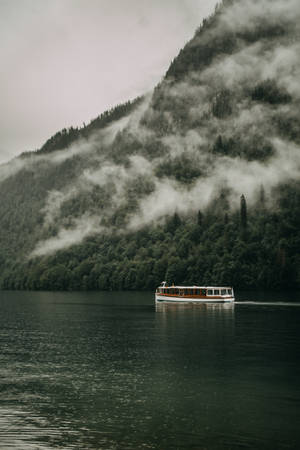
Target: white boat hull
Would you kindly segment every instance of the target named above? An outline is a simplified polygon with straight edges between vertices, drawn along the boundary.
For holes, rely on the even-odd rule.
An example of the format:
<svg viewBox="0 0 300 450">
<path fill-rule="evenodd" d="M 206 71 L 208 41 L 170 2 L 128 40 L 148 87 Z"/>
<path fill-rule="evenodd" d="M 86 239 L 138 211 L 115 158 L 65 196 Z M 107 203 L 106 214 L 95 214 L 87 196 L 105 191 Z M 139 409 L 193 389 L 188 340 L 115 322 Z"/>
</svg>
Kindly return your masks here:
<svg viewBox="0 0 300 450">
<path fill-rule="evenodd" d="M 234 297 L 226 296 L 225 296 L 221 298 L 211 298 L 207 297 L 203 298 L 198 298 L 177 296 L 173 296 L 161 295 L 156 293 L 155 296 L 155 301 L 160 302 L 165 302 L 196 303 L 230 303 L 234 302 Z"/>
</svg>

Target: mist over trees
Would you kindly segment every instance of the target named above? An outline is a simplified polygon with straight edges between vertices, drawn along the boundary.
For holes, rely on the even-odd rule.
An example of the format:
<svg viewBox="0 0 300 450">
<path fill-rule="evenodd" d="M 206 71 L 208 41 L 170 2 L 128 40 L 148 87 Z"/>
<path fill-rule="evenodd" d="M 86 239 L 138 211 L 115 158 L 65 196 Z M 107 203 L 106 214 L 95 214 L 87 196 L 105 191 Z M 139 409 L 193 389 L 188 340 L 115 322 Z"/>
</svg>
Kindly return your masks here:
<svg viewBox="0 0 300 450">
<path fill-rule="evenodd" d="M 268 212 L 256 206 L 250 210 L 246 221 L 244 200 L 236 213 L 227 215 L 226 210 L 220 209 L 218 214 L 209 211 L 199 220 L 199 213 L 186 217 L 180 217 L 176 212 L 162 225 L 145 227 L 136 233 L 91 236 L 81 244 L 47 257 L 22 263 L 13 262 L 2 272 L 1 281 L 3 289 L 78 290 L 112 289 L 119 290 L 152 289 L 164 279 L 169 282 L 193 284 L 201 281 L 204 285 L 215 284 L 233 285 L 240 288 L 294 288 L 298 286 L 297 271 L 299 264 L 299 205 L 300 193 L 299 188 L 296 197 L 294 190 L 286 186 L 283 195 L 278 198 L 277 212 Z"/>
<path fill-rule="evenodd" d="M 213 15 L 204 21 L 191 40 L 173 61 L 164 78 L 152 93 L 111 109 L 81 128 L 64 129 L 55 134 L 38 151 L 25 153 L 0 169 L 0 288 L 5 289 L 152 289 L 163 280 L 178 283 L 224 284 L 242 288 L 296 288 L 300 286 L 300 180 L 300 143 L 299 38 L 300 8 L 295 0 L 279 1 L 226 0 L 220 4 Z"/>
</svg>

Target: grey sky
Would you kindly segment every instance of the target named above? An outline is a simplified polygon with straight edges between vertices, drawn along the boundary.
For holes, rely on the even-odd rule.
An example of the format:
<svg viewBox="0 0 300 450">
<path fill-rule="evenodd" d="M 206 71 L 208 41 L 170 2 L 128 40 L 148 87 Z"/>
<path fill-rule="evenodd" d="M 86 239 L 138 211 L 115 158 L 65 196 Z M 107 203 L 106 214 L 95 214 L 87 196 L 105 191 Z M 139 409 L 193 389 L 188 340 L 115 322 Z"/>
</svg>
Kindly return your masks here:
<svg viewBox="0 0 300 450">
<path fill-rule="evenodd" d="M 164 74 L 173 58 L 194 32 L 204 18 L 213 11 L 217 0 L 0 0 L 0 97 L 1 101 L 0 116 L 0 163 L 21 152 L 38 148 L 55 132 L 71 125 L 80 126 L 110 107 L 139 95 L 154 87 Z"/>
</svg>

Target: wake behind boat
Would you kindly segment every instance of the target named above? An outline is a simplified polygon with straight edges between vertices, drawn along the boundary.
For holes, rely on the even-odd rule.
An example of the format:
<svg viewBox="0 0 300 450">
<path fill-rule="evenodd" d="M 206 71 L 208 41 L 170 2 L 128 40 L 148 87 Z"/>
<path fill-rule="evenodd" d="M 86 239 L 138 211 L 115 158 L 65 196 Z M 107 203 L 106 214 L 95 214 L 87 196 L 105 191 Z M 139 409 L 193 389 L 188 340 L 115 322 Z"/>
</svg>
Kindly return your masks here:
<svg viewBox="0 0 300 450">
<path fill-rule="evenodd" d="M 214 302 L 212 303 L 234 302 L 234 292 L 232 287 L 210 287 L 204 286 L 177 286 L 173 285 L 169 287 L 165 281 L 156 289 L 155 296 L 155 300 L 158 302 L 182 302 L 209 303 Z"/>
</svg>

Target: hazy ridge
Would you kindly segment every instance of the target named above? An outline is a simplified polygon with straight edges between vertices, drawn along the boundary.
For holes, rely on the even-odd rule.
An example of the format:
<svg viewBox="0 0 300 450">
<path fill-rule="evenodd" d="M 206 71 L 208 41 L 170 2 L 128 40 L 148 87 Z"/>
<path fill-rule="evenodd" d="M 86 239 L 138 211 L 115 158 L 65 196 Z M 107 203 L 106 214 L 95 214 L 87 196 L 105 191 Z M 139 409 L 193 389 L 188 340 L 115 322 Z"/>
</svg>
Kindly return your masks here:
<svg viewBox="0 0 300 450">
<path fill-rule="evenodd" d="M 246 287 L 299 287 L 300 145 L 299 105 L 300 101 L 300 47 L 299 32 L 300 6 L 296 0 L 235 0 L 227 0 L 217 7 L 215 13 L 205 21 L 171 64 L 167 74 L 153 92 L 103 114 L 83 128 L 63 130 L 48 140 L 39 151 L 25 154 L 0 167 L 0 286 L 4 288 L 53 289 L 151 289 L 162 280 L 192 283 L 223 283 Z"/>
</svg>

